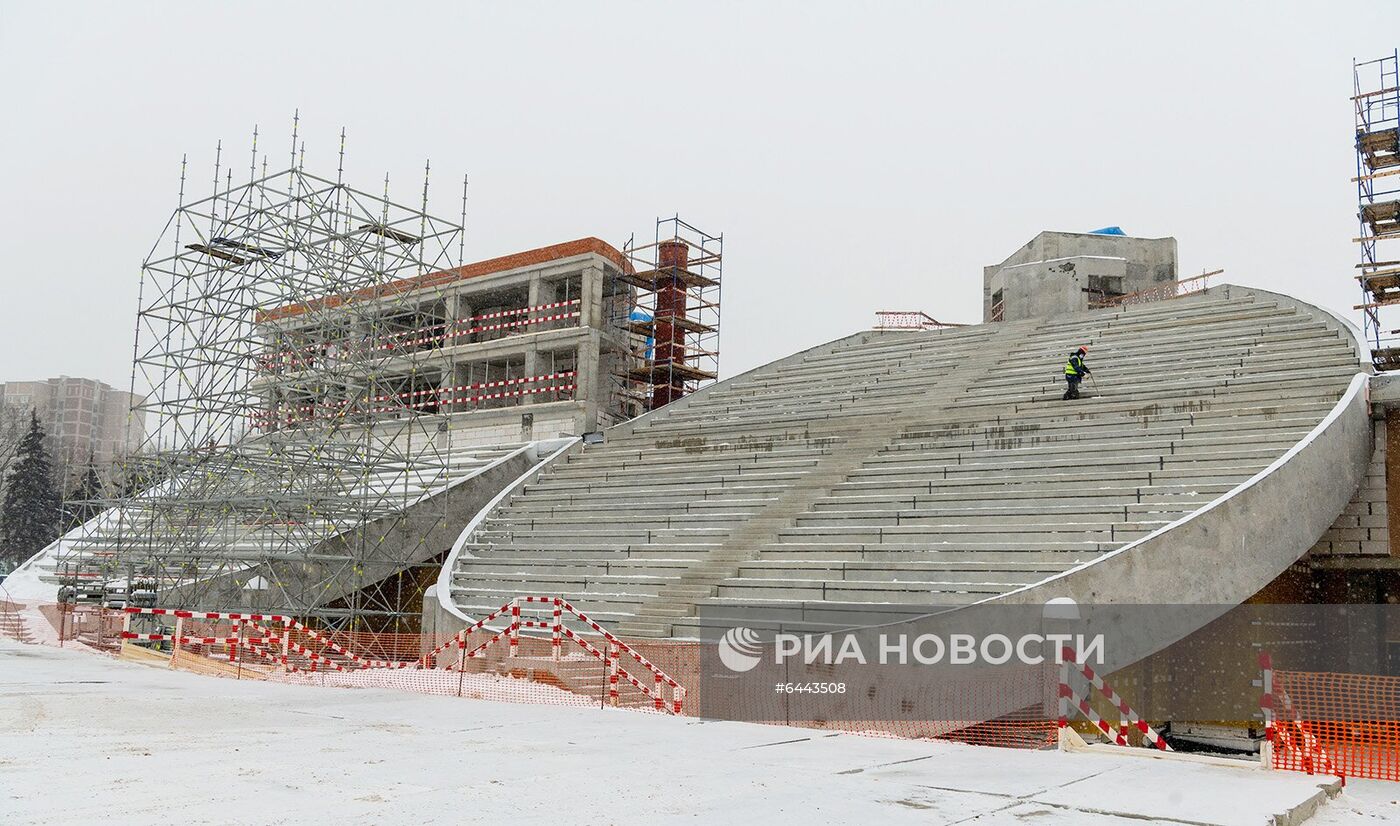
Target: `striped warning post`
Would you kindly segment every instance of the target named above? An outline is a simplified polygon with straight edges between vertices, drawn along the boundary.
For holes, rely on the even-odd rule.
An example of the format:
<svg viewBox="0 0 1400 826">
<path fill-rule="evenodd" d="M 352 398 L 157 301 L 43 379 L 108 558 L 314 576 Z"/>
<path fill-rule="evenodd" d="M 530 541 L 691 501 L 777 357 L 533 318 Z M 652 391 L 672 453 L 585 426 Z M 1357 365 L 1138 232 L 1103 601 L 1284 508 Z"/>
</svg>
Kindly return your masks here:
<svg viewBox="0 0 1400 826">
<path fill-rule="evenodd" d="M 561 633 L 562 623 L 562 600 L 556 596 L 552 602 L 551 649 L 553 661 L 559 662 L 562 654 L 562 637 Z"/>
</svg>

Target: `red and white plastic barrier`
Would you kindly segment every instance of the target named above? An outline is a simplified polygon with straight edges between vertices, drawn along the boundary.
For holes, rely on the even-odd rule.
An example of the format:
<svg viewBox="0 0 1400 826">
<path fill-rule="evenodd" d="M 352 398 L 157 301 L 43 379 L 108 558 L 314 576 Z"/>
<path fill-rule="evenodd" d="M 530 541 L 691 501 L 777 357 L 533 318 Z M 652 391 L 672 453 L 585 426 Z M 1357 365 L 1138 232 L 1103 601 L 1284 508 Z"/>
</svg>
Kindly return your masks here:
<svg viewBox="0 0 1400 826">
<path fill-rule="evenodd" d="M 638 689 L 657 710 L 681 715 L 686 689 L 647 658 L 560 597 L 518 596 L 413 661 L 384 661 L 365 658 L 336 643 L 327 632 L 315 630 L 286 615 L 239 612 L 205 612 L 173 609 L 126 607 L 122 639 L 137 641 L 164 641 L 179 645 L 228 645 L 230 662 L 235 658 L 237 650 L 244 649 L 289 672 L 302 671 L 288 661 L 292 654 L 307 659 L 309 673 L 319 670 L 348 671 L 375 669 L 431 668 L 437 657 L 452 646 L 458 649 L 457 663 L 446 665 L 446 670 L 462 670 L 467 661 L 483 654 L 492 646 L 505 641 L 510 658 L 518 656 L 521 629 L 548 630 L 553 660 L 560 660 L 565 638 L 602 663 L 608 676 L 608 697 L 615 706 L 619 701 L 619 686 L 624 682 Z M 191 636 L 182 633 L 182 622 L 188 619 L 233 622 L 236 633 L 231 636 Z M 137 615 L 168 616 L 177 619 L 175 634 L 131 632 L 130 619 Z M 566 612 L 590 628 L 606 643 L 604 650 L 563 625 Z M 647 672 L 651 683 L 632 675 L 622 664 L 627 657 Z M 492 635 L 469 650 L 468 637 L 482 630 Z M 291 638 L 294 630 L 323 649 L 318 651 Z M 487 624 L 507 616 L 508 622 L 505 628 L 492 629 Z M 526 610 L 548 612 L 548 619 L 523 616 Z M 325 654 L 327 650 L 349 662 L 338 662 Z M 672 690 L 669 704 L 663 694 L 668 686 Z M 281 624 L 280 632 L 265 625 Z M 242 636 L 246 628 L 252 636 Z"/>
<path fill-rule="evenodd" d="M 556 660 L 560 657 L 564 638 L 572 641 L 590 655 L 602 662 L 608 674 L 610 703 L 618 704 L 618 683 L 625 681 L 639 690 L 650 700 L 655 709 L 681 714 L 686 690 L 675 680 L 638 652 L 603 628 L 562 598 L 526 595 L 514 598 L 458 634 L 455 639 L 459 647 L 459 658 L 455 668 L 461 669 L 468 660 L 484 654 L 490 647 L 505 640 L 511 656 L 517 656 L 520 630 L 524 628 L 550 629 L 551 647 Z M 562 624 L 564 612 L 570 614 L 599 634 L 609 645 L 606 653 Z M 468 637 L 477 631 L 490 630 L 487 624 L 502 617 L 510 617 L 507 625 L 469 651 L 466 647 Z M 651 674 L 653 684 L 650 688 L 620 665 L 624 653 Z M 551 612 L 549 621 L 523 618 L 521 611 L 531 609 Z M 449 641 L 423 657 L 420 662 L 435 656 L 450 645 Z M 672 698 L 669 706 L 662 694 L 664 685 L 672 688 Z"/>
<path fill-rule="evenodd" d="M 1073 650 L 1067 647 L 1061 650 L 1059 689 L 1059 728 L 1068 726 L 1068 705 L 1072 702 L 1078 711 L 1117 745 L 1128 746 L 1128 727 L 1136 728 L 1142 735 L 1145 743 L 1160 750 L 1172 751 L 1164 738 L 1142 719 L 1114 689 L 1095 671 L 1088 665 L 1079 663 Z M 1116 731 L 1096 713 L 1089 703 L 1093 690 L 1097 690 L 1121 713 L 1120 724 Z M 1071 669 L 1079 672 L 1090 685 L 1090 689 L 1081 697 L 1070 684 Z"/>
</svg>

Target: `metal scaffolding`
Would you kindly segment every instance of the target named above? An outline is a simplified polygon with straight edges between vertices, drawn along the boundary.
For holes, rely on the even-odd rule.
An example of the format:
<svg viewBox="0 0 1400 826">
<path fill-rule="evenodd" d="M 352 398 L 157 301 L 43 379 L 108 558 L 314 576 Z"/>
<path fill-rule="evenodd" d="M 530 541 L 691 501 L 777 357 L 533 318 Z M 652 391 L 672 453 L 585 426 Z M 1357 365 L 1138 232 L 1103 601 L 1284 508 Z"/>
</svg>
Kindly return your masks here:
<svg viewBox="0 0 1400 826">
<path fill-rule="evenodd" d="M 101 515 L 86 522 L 61 544 L 57 562 L 60 581 L 78 588 L 117 581 L 134 590 L 155 590 L 163 604 L 208 610 L 267 609 L 318 617 L 342 627 L 406 628 L 419 617 L 418 597 L 440 553 L 447 501 L 436 494 L 492 457 L 492 450 L 453 445 L 451 428 L 429 403 L 445 380 L 427 364 L 436 342 L 415 333 L 448 319 L 434 276 L 461 262 L 465 216 L 465 181 L 462 220 L 445 220 L 428 214 L 428 168 L 416 207 L 391 200 L 387 175 L 381 194 L 359 190 L 344 184 L 344 132 L 334 180 L 306 172 L 294 125 L 290 167 L 271 174 L 254 138 L 250 165 L 236 174 L 218 150 L 210 196 L 186 201 L 186 167 L 182 161 L 180 201 L 143 267 L 133 358 L 132 393 L 150 389 L 142 405 L 151 426 L 144 446 L 127 460 L 124 489 L 68 508 Z"/>
<path fill-rule="evenodd" d="M 1355 239 L 1361 250 L 1357 278 L 1363 288 L 1363 303 L 1356 308 L 1363 310 L 1365 337 L 1373 350 L 1373 362 L 1378 370 L 1400 369 L 1400 329 L 1387 329 L 1381 318 L 1381 308 L 1400 303 L 1400 243 L 1400 195 L 1400 148 L 1400 51 L 1393 51 L 1391 55 L 1364 62 L 1354 61 L 1354 94 L 1356 169 L 1358 235 Z"/>
<path fill-rule="evenodd" d="M 653 243 L 639 243 L 634 237 L 622 249 L 633 271 L 621 273 L 610 287 L 615 323 L 629 331 L 631 346 L 612 370 L 615 390 L 620 400 L 616 406 L 635 415 L 664 406 L 697 390 L 718 378 L 723 236 L 706 233 L 677 217 L 657 219 Z"/>
</svg>

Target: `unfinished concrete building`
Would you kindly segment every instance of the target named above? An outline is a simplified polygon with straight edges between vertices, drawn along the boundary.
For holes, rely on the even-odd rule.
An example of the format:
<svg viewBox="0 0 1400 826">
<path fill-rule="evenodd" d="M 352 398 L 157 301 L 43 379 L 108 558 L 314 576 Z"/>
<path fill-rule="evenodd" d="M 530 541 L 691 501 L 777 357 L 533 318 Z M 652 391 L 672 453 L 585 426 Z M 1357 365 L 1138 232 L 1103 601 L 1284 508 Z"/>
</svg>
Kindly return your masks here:
<svg viewBox="0 0 1400 826">
<path fill-rule="evenodd" d="M 365 291 L 355 299 L 382 309 L 375 321 L 386 329 L 377 342 L 382 389 L 368 413 L 376 419 L 428 416 L 451 418 L 451 427 L 483 445 L 576 435 L 616 423 L 626 414 L 609 378 L 634 349 L 627 321 L 629 295 L 615 286 L 633 267 L 620 250 L 596 238 L 585 238 L 459 266 Z M 350 344 L 329 344 L 324 324 L 341 325 L 343 317 L 324 318 L 304 304 L 293 304 L 265 312 L 259 318 L 258 336 L 266 342 L 270 371 L 254 385 L 262 394 L 267 429 L 297 427 L 310 417 L 323 362 L 345 357 L 341 349 L 367 337 L 369 328 L 340 337 Z"/>
<path fill-rule="evenodd" d="M 1177 279 L 1177 246 L 1175 238 L 1138 238 L 1104 230 L 1086 233 L 1043 231 L 1001 263 L 984 267 L 983 321 L 1009 321 L 1071 313 L 1113 304 L 1113 299 L 1174 283 Z"/>
<path fill-rule="evenodd" d="M 362 414 L 373 421 L 410 416 L 446 416 L 452 428 L 483 444 L 573 436 L 608 427 L 685 396 L 717 377 L 719 255 L 709 236 L 694 242 L 680 235 L 683 222 L 668 218 L 672 236 L 646 244 L 628 243 L 623 251 L 591 236 L 361 289 L 349 296 L 335 296 L 259 312 L 256 336 L 263 344 L 265 371 L 252 385 L 264 408 L 255 421 L 259 429 L 295 428 L 316 417 L 337 414 L 316 401 L 325 370 L 333 362 L 363 357 L 357 350 L 372 349 L 380 390 Z M 353 302 L 368 318 L 347 326 L 347 314 L 317 312 Z"/>
</svg>

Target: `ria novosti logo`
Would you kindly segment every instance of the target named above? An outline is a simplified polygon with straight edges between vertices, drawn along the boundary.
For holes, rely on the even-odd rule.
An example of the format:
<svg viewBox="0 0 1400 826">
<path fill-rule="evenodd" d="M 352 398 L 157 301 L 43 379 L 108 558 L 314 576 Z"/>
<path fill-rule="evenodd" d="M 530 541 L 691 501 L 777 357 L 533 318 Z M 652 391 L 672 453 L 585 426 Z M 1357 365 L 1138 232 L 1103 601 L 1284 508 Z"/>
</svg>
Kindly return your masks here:
<svg viewBox="0 0 1400 826">
<path fill-rule="evenodd" d="M 875 651 L 867 651 L 860 638 L 851 634 L 798 635 L 778 633 L 772 639 L 773 662 L 779 666 L 791 659 L 807 664 L 841 665 L 849 663 L 891 665 L 1004 665 L 1010 663 L 1037 665 L 1048 662 L 1064 663 L 1066 651 L 1079 663 L 1101 665 L 1105 660 L 1105 635 L 1027 633 L 1015 636 L 998 633 L 976 635 L 967 633 L 906 635 L 881 634 L 873 640 Z M 731 671 L 742 674 L 753 669 L 763 660 L 764 647 L 757 632 L 747 626 L 728 629 L 716 647 L 722 664 Z"/>
<path fill-rule="evenodd" d="M 747 627 L 736 627 L 727 631 L 718 643 L 718 654 L 723 665 L 730 670 L 739 673 L 747 672 L 757 666 L 761 659 L 761 650 L 758 633 Z"/>
</svg>

